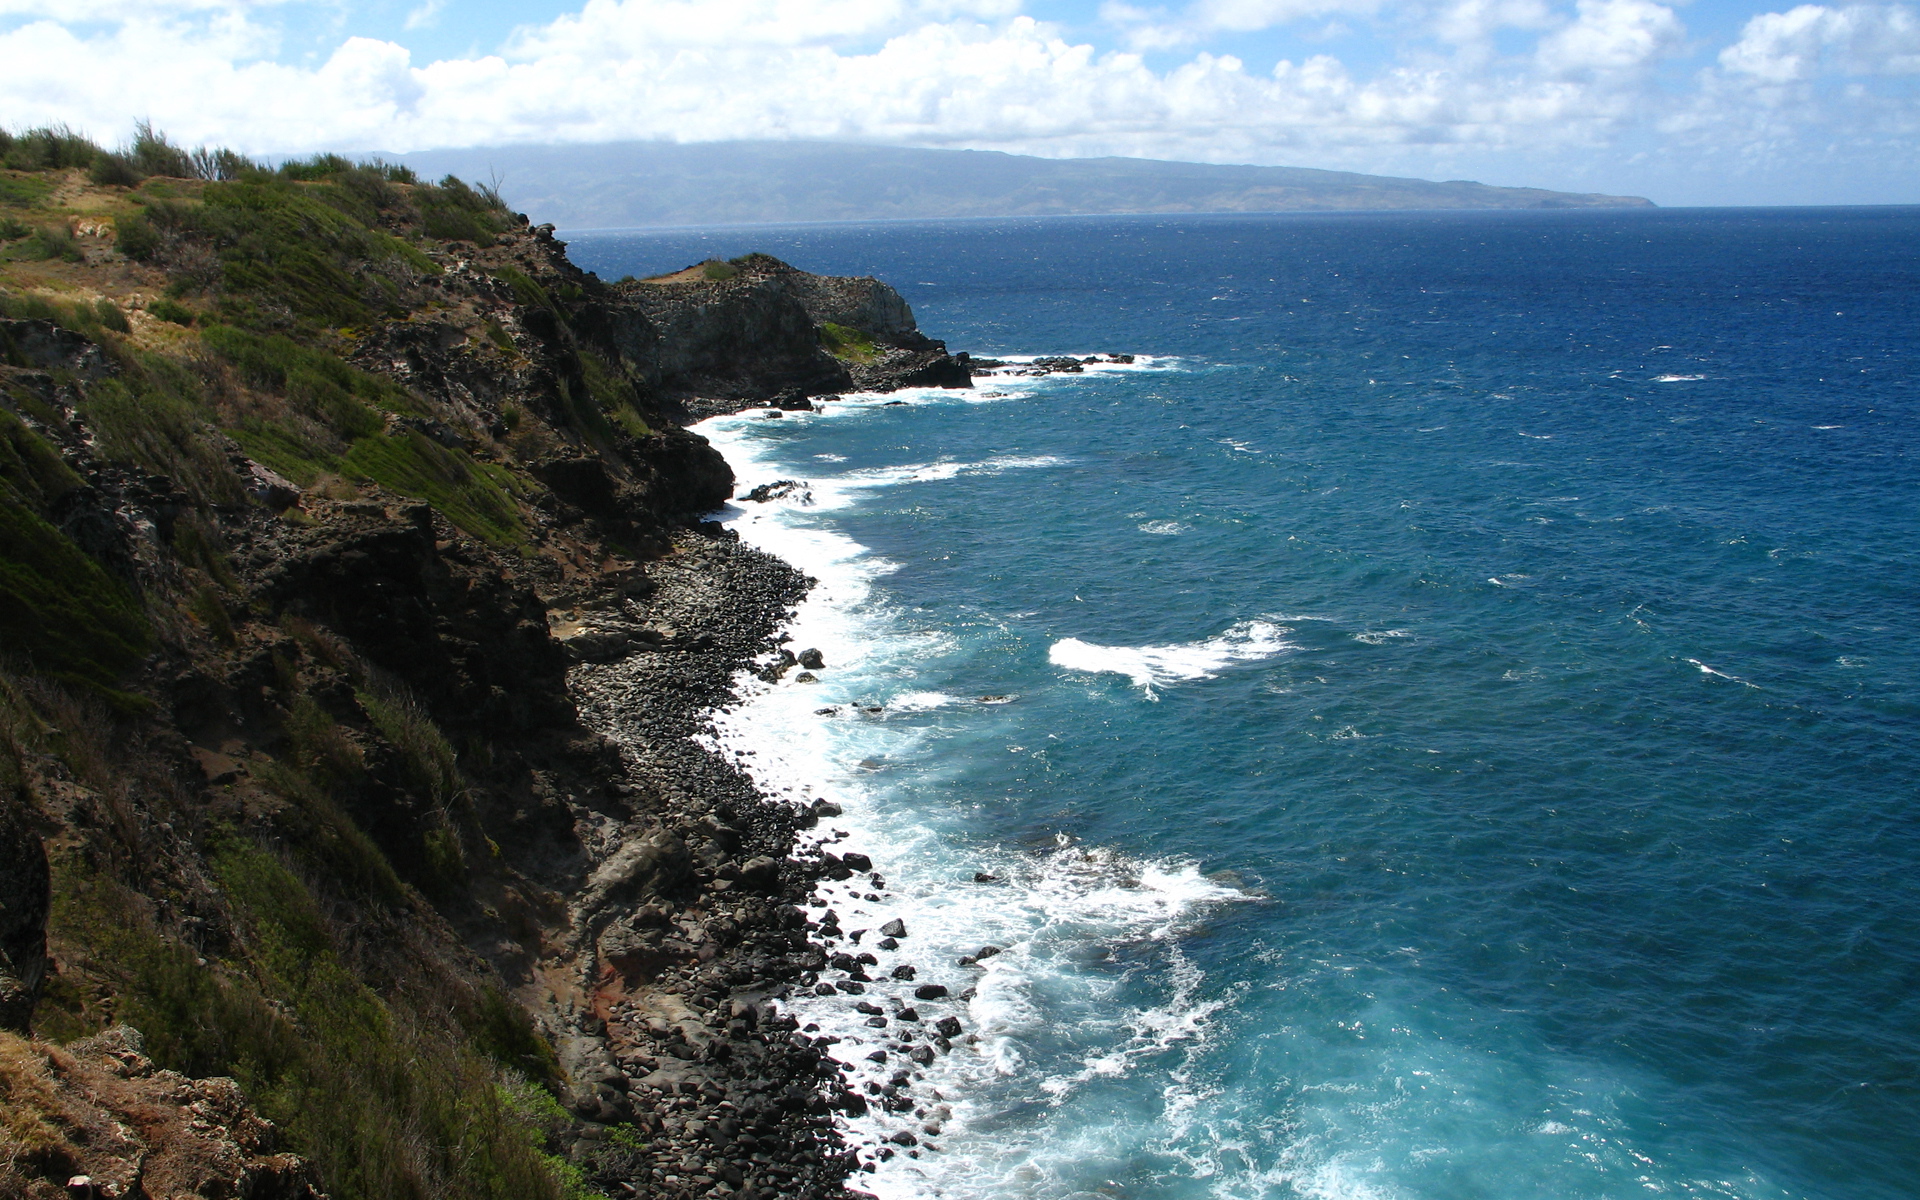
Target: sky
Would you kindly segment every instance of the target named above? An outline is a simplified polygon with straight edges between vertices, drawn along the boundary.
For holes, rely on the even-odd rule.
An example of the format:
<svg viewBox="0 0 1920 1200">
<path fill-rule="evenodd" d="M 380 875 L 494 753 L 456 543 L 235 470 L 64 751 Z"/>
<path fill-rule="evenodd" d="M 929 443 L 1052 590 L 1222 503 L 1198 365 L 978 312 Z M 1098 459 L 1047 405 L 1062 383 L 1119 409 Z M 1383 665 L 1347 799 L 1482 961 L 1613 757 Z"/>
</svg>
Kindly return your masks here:
<svg viewBox="0 0 1920 1200">
<path fill-rule="evenodd" d="M 273 154 L 630 140 L 825 139 L 1075 157 L 1110 155 L 1299 166 L 1640 195 L 1668 205 L 1920 203 L 1920 8 L 1913 3 L 1793 4 L 1764 0 L 824 0 L 0 0 L 0 126 L 64 122 L 114 144 L 145 118 L 178 141 Z"/>
</svg>

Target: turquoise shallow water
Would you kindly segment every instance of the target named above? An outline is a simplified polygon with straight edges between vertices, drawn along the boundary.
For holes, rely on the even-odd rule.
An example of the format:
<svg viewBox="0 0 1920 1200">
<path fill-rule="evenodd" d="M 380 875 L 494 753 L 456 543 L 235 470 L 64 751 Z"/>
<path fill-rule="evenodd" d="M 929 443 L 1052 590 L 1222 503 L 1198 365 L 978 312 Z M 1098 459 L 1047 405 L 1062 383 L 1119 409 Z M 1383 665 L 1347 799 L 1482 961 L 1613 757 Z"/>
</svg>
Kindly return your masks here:
<svg viewBox="0 0 1920 1200">
<path fill-rule="evenodd" d="M 608 277 L 763 249 L 816 272 L 874 274 L 899 285 L 929 333 L 982 354 L 1143 353 L 1138 368 L 1023 381 L 772 421 L 745 414 L 706 427 L 749 483 L 805 478 L 816 503 L 732 509 L 736 528 L 822 577 L 795 635 L 828 651 L 822 683 L 750 691 L 722 730 L 771 785 L 831 793 L 894 887 L 916 963 L 978 993 L 958 1010 L 982 1038 L 929 1070 L 930 1115 L 878 1114 L 859 1133 L 911 1127 L 941 1148 L 877 1163 L 869 1184 L 885 1196 L 1904 1197 L 1920 1193 L 1920 543 L 1914 460 L 1920 339 L 1920 209 L 1075 219 L 582 236 L 574 257 Z M 982 971 L 951 960 L 988 940 L 1009 947 Z M 809 1015 L 844 1033 L 846 1014 L 822 999 Z"/>
</svg>

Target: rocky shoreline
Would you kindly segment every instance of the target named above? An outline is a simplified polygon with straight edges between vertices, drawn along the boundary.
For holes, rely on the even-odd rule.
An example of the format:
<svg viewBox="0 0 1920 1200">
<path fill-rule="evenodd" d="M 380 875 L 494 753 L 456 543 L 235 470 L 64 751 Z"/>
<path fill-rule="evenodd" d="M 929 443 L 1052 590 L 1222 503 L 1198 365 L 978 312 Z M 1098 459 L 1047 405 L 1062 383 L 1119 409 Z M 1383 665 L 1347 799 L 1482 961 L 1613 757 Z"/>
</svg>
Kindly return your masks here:
<svg viewBox="0 0 1920 1200">
<path fill-rule="evenodd" d="M 897 918 L 875 930 L 844 930 L 817 891 L 822 882 L 852 886 L 878 902 L 887 885 L 867 855 L 837 844 L 846 835 L 820 826 L 840 812 L 828 802 L 764 794 L 735 761 L 696 738 L 747 671 L 771 678 L 794 666 L 826 669 L 815 650 L 787 650 L 780 628 L 811 583 L 783 562 L 709 531 L 684 535 L 677 555 L 656 565 L 649 594 L 617 601 L 618 620 L 642 651 L 573 667 L 568 682 L 584 723 L 622 751 L 625 794 L 661 798 L 623 823 L 606 818 L 583 840 L 600 849 L 588 883 L 571 904 L 568 949 L 541 974 L 543 1019 L 573 1086 L 571 1108 L 582 1120 L 571 1154 L 603 1188 L 632 1184 L 661 1196 L 820 1197 L 844 1194 L 847 1177 L 897 1152 L 920 1153 L 916 1135 L 897 1131 L 886 1145 L 847 1145 L 834 1127 L 834 1115 L 859 1116 L 871 1105 L 909 1111 L 915 1071 L 951 1049 L 963 1030 L 944 985 L 920 983 L 899 950 L 909 932 Z M 798 1025 L 790 1000 L 847 993 L 877 1032 L 856 1069 L 829 1056 L 838 1039 Z M 648 1132 L 646 1144 L 614 1143 L 605 1130 L 617 1120 Z"/>
<path fill-rule="evenodd" d="M 757 254 L 659 280 L 606 283 L 577 269 L 552 235 L 458 184 L 430 185 L 325 163 L 322 177 L 174 180 L 139 196 L 62 175 L 60 196 L 112 215 L 42 292 L 0 298 L 0 567 L 0 641 L 0 933 L 0 1089 L 30 1097 L 34 1120 L 0 1131 L 0 1193 L 54 1197 L 77 1175 L 141 1196 L 143 1166 L 179 1153 L 210 1165 L 188 1192 L 407 1196 L 845 1198 L 849 1178 L 895 1147 L 844 1145 L 835 1120 L 903 1103 L 913 1067 L 950 1048 L 957 1021 L 904 962 L 878 969 L 899 938 L 857 941 L 819 897 L 822 882 L 885 892 L 869 861 L 818 826 L 838 810 L 760 791 L 745 770 L 697 737 L 748 674 L 831 669 L 780 633 L 812 581 L 702 519 L 736 490 L 726 462 L 685 425 L 712 412 L 804 410 L 844 392 L 970 386 L 972 362 L 919 333 L 904 299 L 878 280 L 817 277 Z M 788 1009 L 800 992 L 866 995 L 885 1036 L 854 1071 Z M 291 221 L 258 234 L 330 264 L 326 283 L 222 268 L 229 210 Z M 169 1098 L 233 1106 L 246 1138 L 190 1143 L 191 1115 L 158 1119 Z M 132 1088 L 101 1085 L 79 1048 L 109 1031 Z M 325 300 L 351 327 L 302 315 Z"/>
</svg>

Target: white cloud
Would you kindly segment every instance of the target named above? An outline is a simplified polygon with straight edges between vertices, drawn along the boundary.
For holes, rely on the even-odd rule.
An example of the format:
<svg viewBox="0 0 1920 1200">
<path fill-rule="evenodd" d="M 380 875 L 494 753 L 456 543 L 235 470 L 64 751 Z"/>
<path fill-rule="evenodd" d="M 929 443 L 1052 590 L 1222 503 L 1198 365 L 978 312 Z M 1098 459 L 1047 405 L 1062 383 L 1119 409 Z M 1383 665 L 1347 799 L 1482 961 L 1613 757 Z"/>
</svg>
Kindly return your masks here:
<svg viewBox="0 0 1920 1200">
<path fill-rule="evenodd" d="M 1558 23 L 1557 16 L 1543 0 L 1458 0 L 1444 8 L 1433 21 L 1435 33 L 1442 41 L 1457 45 L 1469 45 L 1484 42 L 1500 30 L 1509 28 L 1527 30 L 1550 28 Z"/>
<path fill-rule="evenodd" d="M 433 27 L 437 25 L 440 17 L 446 6 L 448 0 L 427 0 L 408 12 L 404 22 L 404 29 L 413 30 Z"/>
<path fill-rule="evenodd" d="M 1645 0 L 1579 0 L 1577 21 L 1541 40 L 1536 56 L 1542 69 L 1556 76 L 1569 76 L 1592 72 L 1631 72 L 1646 67 L 1680 47 L 1686 31 L 1672 8 Z"/>
<path fill-rule="evenodd" d="M 1196 0 L 1177 14 L 1163 8 L 1145 9 L 1110 0 L 1101 10 L 1104 19 L 1125 29 L 1128 42 L 1137 49 L 1164 49 L 1193 44 L 1223 33 L 1244 33 L 1264 30 L 1306 20 L 1337 16 L 1370 16 L 1380 10 L 1384 0 Z"/>
<path fill-rule="evenodd" d="M 1856 153 L 1883 161 L 1914 160 L 1912 99 L 1784 96 L 1818 72 L 1887 75 L 1920 70 L 1920 33 L 1907 6 L 1801 7 L 1757 17 L 1685 93 L 1662 85 L 1654 69 L 1686 48 L 1687 33 L 1672 6 L 1638 0 L 1456 0 L 1399 13 L 1399 36 L 1435 39 L 1365 73 L 1327 54 L 1248 65 L 1221 31 L 1266 22 L 1367 14 L 1375 0 L 1202 0 L 1172 15 L 1109 4 L 1117 35 L 1152 27 L 1202 44 L 1162 67 L 1133 52 L 1097 49 L 1012 9 L 1016 0 L 592 0 L 577 12 L 519 33 L 499 54 L 420 63 L 399 43 L 351 36 L 307 64 L 286 61 L 270 8 L 163 0 L 134 14 L 87 24 L 43 17 L 0 28 L 0 107 L 12 125 L 66 120 L 111 140 L 144 115 L 177 138 L 264 152 L 658 138 L 685 141 L 751 137 L 840 138 L 1065 154 L 1114 153 L 1454 174 L 1457 163 L 1509 163 L 1508 181 L 1542 179 L 1541 162 L 1578 172 L 1629 141 L 1652 153 L 1783 155 L 1853 128 Z M 1524 31 L 1532 42 L 1519 52 L 1496 52 L 1501 31 Z"/>
<path fill-rule="evenodd" d="M 1748 21 L 1739 41 L 1719 54 L 1719 64 L 1733 74 L 1768 84 L 1782 84 L 1805 80 L 1830 71 L 1860 75 L 1920 74 L 1920 17 L 1906 5 L 1859 5 L 1840 8 L 1803 4 L 1787 12 L 1762 14 Z"/>
</svg>

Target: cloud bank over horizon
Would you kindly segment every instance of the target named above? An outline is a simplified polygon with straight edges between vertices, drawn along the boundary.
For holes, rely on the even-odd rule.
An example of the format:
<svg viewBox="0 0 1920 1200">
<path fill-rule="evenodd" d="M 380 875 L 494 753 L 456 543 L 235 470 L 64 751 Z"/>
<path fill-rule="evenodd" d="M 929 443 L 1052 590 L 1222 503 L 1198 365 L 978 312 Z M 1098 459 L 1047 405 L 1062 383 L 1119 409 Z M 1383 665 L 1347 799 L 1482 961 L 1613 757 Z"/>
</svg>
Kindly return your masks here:
<svg viewBox="0 0 1920 1200">
<path fill-rule="evenodd" d="M 259 154 L 632 140 L 827 139 L 1002 150 L 1056 157 L 1104 155 L 1292 165 L 1651 195 L 1664 203 L 1920 203 L 1920 10 L 1906 3 L 1767 5 L 1643 0 L 1199 0 L 1044 7 L 1021 0 L 594 0 L 513 26 L 490 4 L 422 0 L 402 13 L 349 0 L 0 0 L 0 123 L 66 122 L 111 142 L 144 117 L 185 143 L 218 143 Z"/>
</svg>

